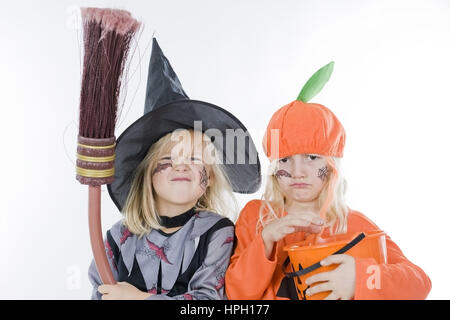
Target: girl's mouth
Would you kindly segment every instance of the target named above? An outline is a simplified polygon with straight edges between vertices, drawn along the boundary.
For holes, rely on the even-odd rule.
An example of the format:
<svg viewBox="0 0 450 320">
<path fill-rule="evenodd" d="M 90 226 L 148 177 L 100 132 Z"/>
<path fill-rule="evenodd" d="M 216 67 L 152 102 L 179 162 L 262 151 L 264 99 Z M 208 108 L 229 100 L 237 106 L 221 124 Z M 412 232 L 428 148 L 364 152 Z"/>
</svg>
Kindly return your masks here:
<svg viewBox="0 0 450 320">
<path fill-rule="evenodd" d="M 309 186 L 309 184 L 303 183 L 293 183 L 295 184 L 291 184 L 290 186 L 296 188 L 305 188 Z"/>
<path fill-rule="evenodd" d="M 170 181 L 186 181 L 190 182 L 192 180 L 188 178 L 175 178 Z"/>
</svg>

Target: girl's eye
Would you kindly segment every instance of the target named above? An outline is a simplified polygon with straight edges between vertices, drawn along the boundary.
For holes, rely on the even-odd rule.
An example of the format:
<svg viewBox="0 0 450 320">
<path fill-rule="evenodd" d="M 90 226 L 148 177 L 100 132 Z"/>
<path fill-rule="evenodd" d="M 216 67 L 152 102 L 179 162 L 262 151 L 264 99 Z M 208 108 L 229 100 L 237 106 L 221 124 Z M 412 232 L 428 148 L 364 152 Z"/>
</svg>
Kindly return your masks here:
<svg viewBox="0 0 450 320">
<path fill-rule="evenodd" d="M 192 157 L 191 156 L 191 160 L 192 162 L 197 164 L 202 163 L 202 160 L 200 158 Z"/>
<path fill-rule="evenodd" d="M 283 158 L 278 161 L 281 163 L 286 163 L 288 160 L 288 158 Z"/>
<path fill-rule="evenodd" d="M 157 172 L 158 173 L 168 168 L 172 167 L 172 164 L 170 163 L 164 163 L 158 162 L 155 169 L 154 168 L 153 174 L 154 176 Z"/>
<path fill-rule="evenodd" d="M 315 160 L 321 157 L 314 155 L 308 155 L 309 160 Z"/>
</svg>

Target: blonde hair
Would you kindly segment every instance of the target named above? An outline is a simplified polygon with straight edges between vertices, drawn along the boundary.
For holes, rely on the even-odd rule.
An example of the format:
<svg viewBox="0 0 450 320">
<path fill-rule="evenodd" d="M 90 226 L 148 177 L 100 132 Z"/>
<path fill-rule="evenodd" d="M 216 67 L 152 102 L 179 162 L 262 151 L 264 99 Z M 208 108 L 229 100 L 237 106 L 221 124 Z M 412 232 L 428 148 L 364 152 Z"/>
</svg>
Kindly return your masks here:
<svg viewBox="0 0 450 320">
<path fill-rule="evenodd" d="M 158 161 L 163 154 L 170 153 L 174 144 L 175 131 L 164 136 L 151 146 L 146 156 L 136 169 L 135 174 L 126 202 L 122 211 L 124 218 L 123 222 L 130 232 L 142 237 L 153 229 L 160 229 L 164 227 L 160 224 L 159 215 L 156 208 L 155 191 L 152 184 L 152 173 L 156 167 Z M 221 165 L 206 153 L 207 161 L 210 168 L 210 183 L 203 195 L 198 200 L 195 206 L 195 211 L 209 211 L 217 213 L 227 217 L 234 221 L 237 214 L 237 203 L 233 193 L 231 185 Z M 194 134 L 201 134 L 203 150 L 216 150 L 208 136 L 198 131 L 182 129 L 189 134 L 188 145 L 191 141 Z"/>
<path fill-rule="evenodd" d="M 330 228 L 330 234 L 339 234 L 347 232 L 347 219 L 349 210 L 345 201 L 345 195 L 347 184 L 343 176 L 340 162 L 340 158 L 326 157 L 328 165 L 331 169 L 326 182 L 323 187 L 318 197 L 318 202 L 320 209 L 320 213 L 321 217 L 327 220 L 326 226 L 334 226 L 334 228 Z M 285 209 L 285 197 L 278 183 L 277 179 L 273 174 L 279 160 L 274 160 L 270 163 L 268 178 L 263 196 L 262 195 L 263 204 L 260 209 L 259 218 L 256 228 L 257 233 L 266 225 L 271 221 L 280 218 Z"/>
</svg>

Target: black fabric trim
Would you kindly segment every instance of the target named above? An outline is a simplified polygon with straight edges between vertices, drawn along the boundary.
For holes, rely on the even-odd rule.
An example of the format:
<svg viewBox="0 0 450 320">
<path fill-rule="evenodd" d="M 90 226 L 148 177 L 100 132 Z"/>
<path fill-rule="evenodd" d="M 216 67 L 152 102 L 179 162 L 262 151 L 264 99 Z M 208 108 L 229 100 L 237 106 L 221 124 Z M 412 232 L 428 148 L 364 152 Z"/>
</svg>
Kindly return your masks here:
<svg viewBox="0 0 450 320">
<path fill-rule="evenodd" d="M 233 256 L 236 250 L 238 243 L 238 239 L 235 235 L 234 238 L 233 246 L 231 256 Z"/>
<path fill-rule="evenodd" d="M 162 235 L 166 237 L 169 237 L 173 235 L 178 232 L 178 231 L 182 229 L 182 228 L 179 229 L 171 233 L 167 233 L 159 229 L 153 229 Z"/>
<path fill-rule="evenodd" d="M 162 290 L 162 264 L 160 259 L 157 281 L 157 292 L 155 293 L 160 294 L 161 294 Z"/>
<path fill-rule="evenodd" d="M 187 211 L 183 213 L 173 217 L 163 216 L 159 216 L 160 223 L 163 227 L 170 228 L 178 227 L 183 226 L 193 217 L 196 212 L 195 213 L 195 208 L 192 208 Z"/>
<path fill-rule="evenodd" d="M 113 253 L 114 259 L 116 263 L 118 270 L 118 277 L 117 281 L 122 282 L 127 282 L 131 284 L 137 288 L 142 291 L 148 291 L 141 271 L 138 264 L 136 257 L 134 259 L 133 267 L 131 271 L 130 276 L 128 276 L 128 271 L 125 265 L 120 252 L 119 248 L 113 238 L 109 230 L 106 232 L 108 244 L 109 243 Z"/>
<path fill-rule="evenodd" d="M 179 275 L 174 285 L 167 295 L 172 297 L 178 295 L 186 293 L 188 288 L 188 285 L 194 274 L 202 265 L 207 255 L 209 241 L 214 232 L 225 227 L 226 227 L 235 225 L 227 218 L 222 218 L 200 237 L 198 245 L 193 257 L 188 267 L 185 272 Z"/>
</svg>

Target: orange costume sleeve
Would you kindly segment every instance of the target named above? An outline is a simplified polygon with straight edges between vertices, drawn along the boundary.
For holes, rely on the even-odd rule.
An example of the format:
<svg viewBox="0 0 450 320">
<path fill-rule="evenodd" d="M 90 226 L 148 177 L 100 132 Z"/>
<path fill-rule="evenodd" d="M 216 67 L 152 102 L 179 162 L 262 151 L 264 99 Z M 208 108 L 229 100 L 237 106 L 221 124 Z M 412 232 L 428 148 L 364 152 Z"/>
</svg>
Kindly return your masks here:
<svg viewBox="0 0 450 320">
<path fill-rule="evenodd" d="M 283 264 L 287 257 L 287 253 L 283 251 L 283 247 L 290 243 L 304 240 L 305 234 L 301 232 L 287 236 L 276 244 L 272 260 L 267 259 L 264 252 L 264 246 L 260 230 L 256 233 L 256 228 L 259 217 L 259 212 L 262 202 L 258 200 L 252 200 L 245 206 L 241 212 L 235 228 L 237 244 L 225 277 L 226 291 L 228 299 L 242 300 L 246 299 L 253 300 L 265 299 L 274 300 L 285 300 L 289 298 L 276 295 L 284 277 Z M 356 279 L 354 299 L 425 299 L 431 288 L 431 282 L 428 276 L 420 268 L 409 261 L 403 254 L 397 245 L 387 236 L 386 241 L 388 264 L 378 264 L 372 259 L 362 259 L 356 258 Z M 348 232 L 351 233 L 379 229 L 375 224 L 362 214 L 356 211 L 350 210 L 348 218 Z M 328 234 L 330 230 L 324 230 L 324 237 Z"/>
</svg>

